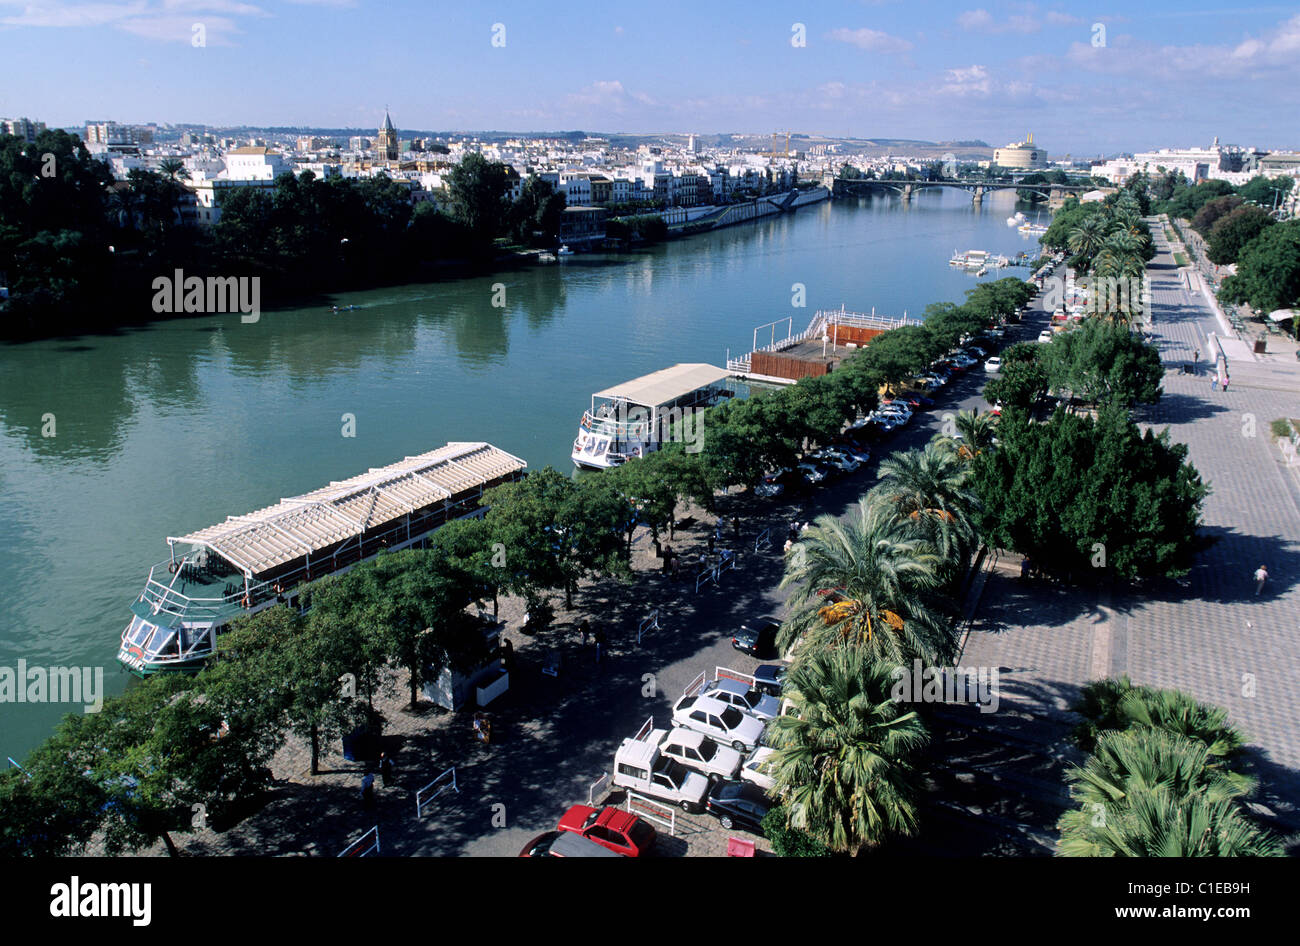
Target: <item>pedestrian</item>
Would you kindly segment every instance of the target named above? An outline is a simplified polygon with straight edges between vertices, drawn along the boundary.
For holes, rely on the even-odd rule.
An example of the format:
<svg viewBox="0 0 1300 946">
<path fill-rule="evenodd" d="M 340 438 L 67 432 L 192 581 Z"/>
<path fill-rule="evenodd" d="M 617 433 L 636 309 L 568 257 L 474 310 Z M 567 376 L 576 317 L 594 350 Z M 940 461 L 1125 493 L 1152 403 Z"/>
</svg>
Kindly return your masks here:
<svg viewBox="0 0 1300 946">
<path fill-rule="evenodd" d="M 1230 377 L 1225 374 L 1223 381 L 1222 388 L 1225 393 L 1227 392 L 1229 385 L 1230 381 Z"/>
<path fill-rule="evenodd" d="M 711 532 L 708 536 L 707 543 L 708 551 L 710 554 L 714 551 L 715 545 L 715 534 Z"/>
<path fill-rule="evenodd" d="M 791 549 L 794 545 L 794 541 L 788 537 L 784 545 L 783 552 L 788 554 Z"/>
<path fill-rule="evenodd" d="M 513 644 L 511 640 L 507 638 L 503 641 L 501 649 L 503 665 L 507 671 L 513 669 Z"/>
<path fill-rule="evenodd" d="M 740 536 L 739 516 L 733 516 L 731 519 L 733 538 L 738 541 Z"/>
<path fill-rule="evenodd" d="M 663 560 L 662 571 L 665 574 L 670 574 L 673 556 L 671 546 L 664 546 L 662 554 L 662 562 Z"/>
<path fill-rule="evenodd" d="M 373 773 L 368 773 L 363 776 L 362 782 L 361 795 L 363 806 L 366 811 L 373 811 L 375 807 L 374 782 L 374 777 Z"/>
<path fill-rule="evenodd" d="M 589 621 L 584 618 L 580 625 L 581 641 L 584 648 L 587 646 L 590 629 Z"/>
<path fill-rule="evenodd" d="M 391 759 L 387 756 L 385 752 L 381 752 L 379 765 L 381 778 L 383 787 L 388 788 L 393 775 L 393 764 Z"/>
<path fill-rule="evenodd" d="M 604 647 L 606 640 L 603 629 L 597 629 L 594 636 L 596 661 L 598 665 L 601 661 Z"/>
<path fill-rule="evenodd" d="M 671 578 L 675 581 L 680 579 L 680 561 L 675 555 L 672 560 L 671 569 Z"/>
<path fill-rule="evenodd" d="M 1266 566 L 1261 564 L 1254 574 L 1256 585 L 1256 590 L 1255 595 L 1258 596 L 1261 592 L 1268 577 Z"/>
<path fill-rule="evenodd" d="M 1217 392 L 1218 388 L 1218 380 L 1217 373 L 1212 373 L 1211 378 L 1211 382 L 1212 392 Z"/>
<path fill-rule="evenodd" d="M 1032 567 L 1029 556 L 1025 556 L 1022 560 L 1020 568 L 1020 578 L 1027 581 Z"/>
<path fill-rule="evenodd" d="M 1193 362 L 1193 373 L 1199 373 L 1199 354 L 1200 356 L 1199 348 L 1194 349 Z"/>
</svg>

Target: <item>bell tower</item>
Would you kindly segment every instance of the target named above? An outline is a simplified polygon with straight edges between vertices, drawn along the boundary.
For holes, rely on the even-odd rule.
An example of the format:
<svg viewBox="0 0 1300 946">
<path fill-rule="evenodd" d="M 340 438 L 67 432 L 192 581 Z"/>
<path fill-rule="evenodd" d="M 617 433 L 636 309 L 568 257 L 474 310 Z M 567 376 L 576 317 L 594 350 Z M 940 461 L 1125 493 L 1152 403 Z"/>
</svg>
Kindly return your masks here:
<svg viewBox="0 0 1300 946">
<path fill-rule="evenodd" d="M 376 150 L 378 160 L 387 163 L 396 163 L 399 158 L 398 144 L 396 131 L 392 123 L 390 115 L 386 107 L 383 126 L 379 129 Z"/>
</svg>

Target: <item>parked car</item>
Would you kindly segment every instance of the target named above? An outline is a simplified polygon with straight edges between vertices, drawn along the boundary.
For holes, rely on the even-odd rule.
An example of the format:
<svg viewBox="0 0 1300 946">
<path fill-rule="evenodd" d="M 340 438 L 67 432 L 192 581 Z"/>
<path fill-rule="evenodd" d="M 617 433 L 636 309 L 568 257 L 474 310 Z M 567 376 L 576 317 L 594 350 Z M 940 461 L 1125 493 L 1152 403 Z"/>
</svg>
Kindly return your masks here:
<svg viewBox="0 0 1300 946">
<path fill-rule="evenodd" d="M 741 753 L 731 748 L 720 746 L 710 738 L 697 731 L 681 728 L 673 728 L 662 737 L 658 747 L 661 753 L 680 762 L 684 766 L 705 775 L 711 782 L 735 777 L 744 758 Z"/>
<path fill-rule="evenodd" d="M 988 359 L 985 363 L 984 368 L 986 372 L 993 373 L 1000 371 L 1001 363 L 1000 357 L 995 356 Z"/>
<path fill-rule="evenodd" d="M 1037 340 L 1041 343 L 1050 343 L 1053 338 L 1053 332 L 1049 329 L 1045 329 L 1040 332 Z"/>
<path fill-rule="evenodd" d="M 523 857 L 621 857 L 618 852 L 588 839 L 577 833 L 570 831 L 552 830 L 535 837 L 526 843 L 518 856 Z"/>
<path fill-rule="evenodd" d="M 762 664 L 754 670 L 755 688 L 771 696 L 779 698 L 781 696 L 785 678 L 788 672 L 788 667 L 783 664 Z"/>
<path fill-rule="evenodd" d="M 681 762 L 661 752 L 658 746 L 666 734 L 666 730 L 652 730 L 642 739 L 629 738 L 623 740 L 615 756 L 613 784 L 681 807 L 688 812 L 702 811 L 709 782 L 704 776 L 683 766 Z"/>
<path fill-rule="evenodd" d="M 816 464 L 809 462 L 802 462 L 797 465 L 796 471 L 800 473 L 808 483 L 814 485 L 819 484 L 827 480 L 829 475 L 827 470 Z"/>
<path fill-rule="evenodd" d="M 775 497 L 781 495 L 785 490 L 785 485 L 777 480 L 765 478 L 753 487 L 754 495 L 765 498 Z"/>
<path fill-rule="evenodd" d="M 704 691 L 702 695 L 713 698 L 733 706 L 764 721 L 768 720 L 778 715 L 780 711 L 780 701 L 739 680 L 724 678 L 718 680 Z"/>
<path fill-rule="evenodd" d="M 701 696 L 688 696 L 680 698 L 673 708 L 672 726 L 689 728 L 710 737 L 739 751 L 748 751 L 760 744 L 765 724 L 755 717 L 719 700 Z"/>
<path fill-rule="evenodd" d="M 811 455 L 821 463 L 841 473 L 853 473 L 858 469 L 859 463 L 839 453 L 831 448 L 825 448 Z"/>
<path fill-rule="evenodd" d="M 557 823 L 557 830 L 571 832 L 623 856 L 636 857 L 647 855 L 655 846 L 656 832 L 649 823 L 631 813 L 610 805 L 600 809 L 584 805 L 573 805 Z"/>
<path fill-rule="evenodd" d="M 769 654 L 775 649 L 776 635 L 781 622 L 773 616 L 763 616 L 740 626 L 733 636 L 732 643 L 734 648 L 759 658 Z"/>
<path fill-rule="evenodd" d="M 761 835 L 761 820 L 776 804 L 756 785 L 742 780 L 723 782 L 716 785 L 707 802 L 707 810 L 718 818 L 722 827 L 728 830 L 738 827 Z"/>
<path fill-rule="evenodd" d="M 930 408 L 934 406 L 935 402 L 932 398 L 913 392 L 907 392 L 898 398 L 915 410 L 922 410 Z"/>
<path fill-rule="evenodd" d="M 769 759 L 776 750 L 766 746 L 759 746 L 745 757 L 740 772 L 740 778 L 755 785 L 765 792 L 771 791 L 774 786 L 774 779 L 767 763 Z"/>
<path fill-rule="evenodd" d="M 846 443 L 837 443 L 835 449 L 845 456 L 854 460 L 860 465 L 868 463 L 871 457 L 870 447 L 860 446 L 850 441 Z"/>
</svg>

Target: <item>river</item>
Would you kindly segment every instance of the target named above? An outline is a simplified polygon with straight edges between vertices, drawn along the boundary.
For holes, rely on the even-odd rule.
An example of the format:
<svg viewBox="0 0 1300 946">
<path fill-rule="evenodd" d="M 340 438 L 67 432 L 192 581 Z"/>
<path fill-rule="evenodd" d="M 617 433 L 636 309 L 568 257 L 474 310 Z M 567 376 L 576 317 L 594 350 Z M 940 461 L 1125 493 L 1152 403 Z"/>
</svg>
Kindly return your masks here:
<svg viewBox="0 0 1300 946">
<path fill-rule="evenodd" d="M 791 315 L 799 332 L 819 307 L 918 315 L 930 301 L 959 301 L 977 279 L 946 264 L 955 248 L 1008 254 L 1037 248 L 1037 240 L 1005 225 L 1016 206 L 1012 192 L 993 193 L 976 209 L 964 191 L 922 191 L 907 205 L 886 196 L 815 204 L 798 211 L 626 254 L 578 255 L 558 264 L 488 277 L 345 294 L 334 301 L 360 308 L 334 315 L 325 307 L 265 312 L 256 323 L 243 324 L 237 314 L 162 322 L 111 334 L 0 346 L 0 667 L 101 666 L 107 694 L 121 692 L 129 678 L 115 661 L 119 637 L 151 564 L 166 558 L 165 535 L 179 535 L 454 440 L 486 440 L 525 459 L 532 469 L 552 465 L 567 472 L 576 425 L 594 390 L 682 361 L 712 362 L 749 350 L 755 326 Z M 61 715 L 80 706 L 0 702 L 0 756 L 22 757 L 47 736 Z M 805 286 L 806 308 L 791 307 L 794 283 Z M 986 278 L 1028 273 L 1011 267 Z"/>
</svg>

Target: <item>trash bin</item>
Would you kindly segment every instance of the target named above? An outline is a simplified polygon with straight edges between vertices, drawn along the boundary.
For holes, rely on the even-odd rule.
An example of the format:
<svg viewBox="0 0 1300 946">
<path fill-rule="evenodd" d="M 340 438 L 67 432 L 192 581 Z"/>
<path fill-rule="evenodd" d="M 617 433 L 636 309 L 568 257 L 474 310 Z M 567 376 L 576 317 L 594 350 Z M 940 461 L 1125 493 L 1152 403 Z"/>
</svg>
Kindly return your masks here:
<svg viewBox="0 0 1300 946">
<path fill-rule="evenodd" d="M 1266 353 L 1266 340 L 1261 338 L 1262 339 L 1256 339 L 1254 343 L 1254 353 Z"/>
</svg>

